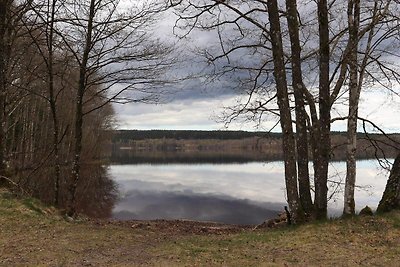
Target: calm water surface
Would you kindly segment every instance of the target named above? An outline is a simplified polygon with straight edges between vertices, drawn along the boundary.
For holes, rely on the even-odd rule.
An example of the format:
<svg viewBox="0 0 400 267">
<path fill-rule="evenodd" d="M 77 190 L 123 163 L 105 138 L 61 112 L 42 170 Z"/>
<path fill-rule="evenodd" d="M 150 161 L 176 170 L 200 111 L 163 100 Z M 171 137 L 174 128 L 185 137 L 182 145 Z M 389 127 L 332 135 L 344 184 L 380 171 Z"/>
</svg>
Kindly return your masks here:
<svg viewBox="0 0 400 267">
<path fill-rule="evenodd" d="M 113 210 L 113 217 L 120 220 L 135 219 L 185 219 L 240 224 L 257 224 L 269 218 L 275 217 L 285 204 L 285 193 L 283 167 L 283 162 L 228 164 L 149 164 L 127 165 L 110 165 L 109 173 L 117 184 L 120 196 Z M 377 206 L 383 192 L 387 177 L 378 166 L 375 160 L 358 161 L 358 172 L 357 179 L 358 185 L 364 187 L 356 190 L 356 206 L 358 210 L 368 204 L 372 208 Z M 336 162 L 331 164 L 331 174 L 337 174 L 329 178 L 336 183 L 331 183 L 330 192 L 337 190 L 337 182 L 344 181 L 345 169 L 345 162 Z M 333 217 L 341 212 L 343 195 L 339 192 L 329 202 L 330 213 Z"/>
</svg>

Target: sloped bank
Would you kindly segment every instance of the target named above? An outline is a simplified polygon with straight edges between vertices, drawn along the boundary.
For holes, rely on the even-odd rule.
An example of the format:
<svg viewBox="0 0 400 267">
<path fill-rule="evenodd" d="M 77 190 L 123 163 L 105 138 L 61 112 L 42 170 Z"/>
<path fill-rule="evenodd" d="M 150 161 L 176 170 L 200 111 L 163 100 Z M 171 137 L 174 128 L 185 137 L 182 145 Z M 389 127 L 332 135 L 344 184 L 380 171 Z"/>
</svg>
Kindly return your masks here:
<svg viewBox="0 0 400 267">
<path fill-rule="evenodd" d="M 120 222 L 98 221 L 82 219 L 68 223 L 54 208 L 44 206 L 34 199 L 18 199 L 6 190 L 0 189 L 0 266 L 30 266 L 34 265 L 55 266 L 109 266 L 122 265 L 191 266 L 195 265 L 254 266 L 264 265 L 269 266 L 354 266 L 358 265 L 391 266 L 397 265 L 400 259 L 400 212 L 377 217 L 355 217 L 344 220 L 337 220 L 292 227 L 273 229 L 261 229 L 254 231 L 250 228 L 189 221 L 142 221 Z"/>
</svg>

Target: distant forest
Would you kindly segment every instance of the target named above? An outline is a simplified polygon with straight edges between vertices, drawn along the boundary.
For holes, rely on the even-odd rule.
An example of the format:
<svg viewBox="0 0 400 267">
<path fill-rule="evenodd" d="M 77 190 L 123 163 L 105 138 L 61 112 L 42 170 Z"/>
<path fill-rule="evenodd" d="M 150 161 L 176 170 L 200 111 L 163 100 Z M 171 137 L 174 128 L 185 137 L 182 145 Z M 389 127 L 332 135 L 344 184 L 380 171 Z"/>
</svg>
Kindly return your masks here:
<svg viewBox="0 0 400 267">
<path fill-rule="evenodd" d="M 184 140 L 213 139 L 228 140 L 249 138 L 253 137 L 276 138 L 281 138 L 281 133 L 258 132 L 238 131 L 224 131 L 226 130 L 220 131 L 188 130 L 115 130 L 113 136 L 113 143 L 126 141 L 131 140 L 159 139 L 169 139 Z"/>
<path fill-rule="evenodd" d="M 235 131 L 204 131 L 182 130 L 117 130 L 112 132 L 112 141 L 109 158 L 113 162 L 121 164 L 152 163 L 232 163 L 262 161 L 274 161 L 283 159 L 282 138 L 282 133 Z M 390 158 L 395 157 L 400 141 L 400 134 L 393 134 L 387 135 L 358 133 L 358 146 L 356 157 L 362 159 L 381 158 L 385 157 Z M 346 144 L 347 140 L 346 133 L 335 131 L 332 135 L 332 143 L 330 155 L 330 160 L 346 160 Z"/>
</svg>

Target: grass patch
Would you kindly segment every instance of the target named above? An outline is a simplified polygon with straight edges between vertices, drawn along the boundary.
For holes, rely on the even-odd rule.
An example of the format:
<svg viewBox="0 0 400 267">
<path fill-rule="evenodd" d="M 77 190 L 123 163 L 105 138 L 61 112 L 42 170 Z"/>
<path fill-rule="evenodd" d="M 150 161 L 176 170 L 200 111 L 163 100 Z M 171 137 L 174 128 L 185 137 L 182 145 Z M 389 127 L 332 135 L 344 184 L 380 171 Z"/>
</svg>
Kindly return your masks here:
<svg viewBox="0 0 400 267">
<path fill-rule="evenodd" d="M 133 227 L 134 223 L 110 223 L 102 221 L 65 222 L 56 212 L 50 213 L 46 211 L 50 208 L 33 199 L 19 199 L 8 193 L 0 191 L 0 266 L 31 265 L 81 266 L 85 265 L 104 266 L 129 266 L 136 265 L 177 266 L 334 266 L 395 266 L 400 260 L 400 213 L 396 212 L 380 216 L 368 217 L 354 217 L 273 230 L 244 230 L 238 233 L 229 233 L 221 232 L 216 234 L 179 231 L 174 228 L 144 223 L 142 227 Z"/>
<path fill-rule="evenodd" d="M 380 217 L 391 222 L 393 228 L 400 229 L 400 212 L 389 212 L 391 213 L 387 213 L 379 214 L 378 217 Z"/>
<path fill-rule="evenodd" d="M 33 211 L 39 214 L 44 214 L 43 207 L 43 206 L 40 201 L 36 200 L 38 199 L 30 198 L 26 198 L 25 200 L 24 198 L 22 202 L 24 206 Z"/>
<path fill-rule="evenodd" d="M 272 230 L 248 231 L 238 234 L 226 236 L 194 236 L 181 239 L 174 244 L 168 244 L 159 251 L 169 251 L 177 257 L 183 265 L 189 265 L 193 262 L 197 265 L 221 264 L 229 266 L 246 266 L 275 265 L 282 266 L 286 264 L 290 266 L 330 266 L 385 265 L 400 260 L 400 231 L 396 225 L 400 221 L 397 213 L 387 216 L 391 219 L 379 217 L 356 217 L 339 220 L 328 221 L 323 223 L 314 223 L 297 227 Z"/>
</svg>

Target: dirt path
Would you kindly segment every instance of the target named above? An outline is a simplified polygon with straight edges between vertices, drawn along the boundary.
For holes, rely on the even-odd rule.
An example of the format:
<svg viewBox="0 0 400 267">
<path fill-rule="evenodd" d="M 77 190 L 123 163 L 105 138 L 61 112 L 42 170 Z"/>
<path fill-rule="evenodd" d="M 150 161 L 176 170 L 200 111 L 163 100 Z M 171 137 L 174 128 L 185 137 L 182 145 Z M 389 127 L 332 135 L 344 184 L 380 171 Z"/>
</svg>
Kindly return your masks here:
<svg viewBox="0 0 400 267">
<path fill-rule="evenodd" d="M 245 227 L 188 221 L 168 221 L 164 220 L 152 221 L 128 221 L 124 222 L 96 220 L 89 220 L 68 222 L 56 214 L 55 210 L 39 208 L 35 203 L 26 203 L 9 199 L 0 199 L 0 266 L 30 265 L 63 266 L 104 266 L 127 265 L 146 265 L 167 259 L 170 255 L 159 255 L 155 257 L 151 252 L 157 247 L 185 236 L 202 236 L 231 234 L 241 232 L 249 227 Z"/>
</svg>

